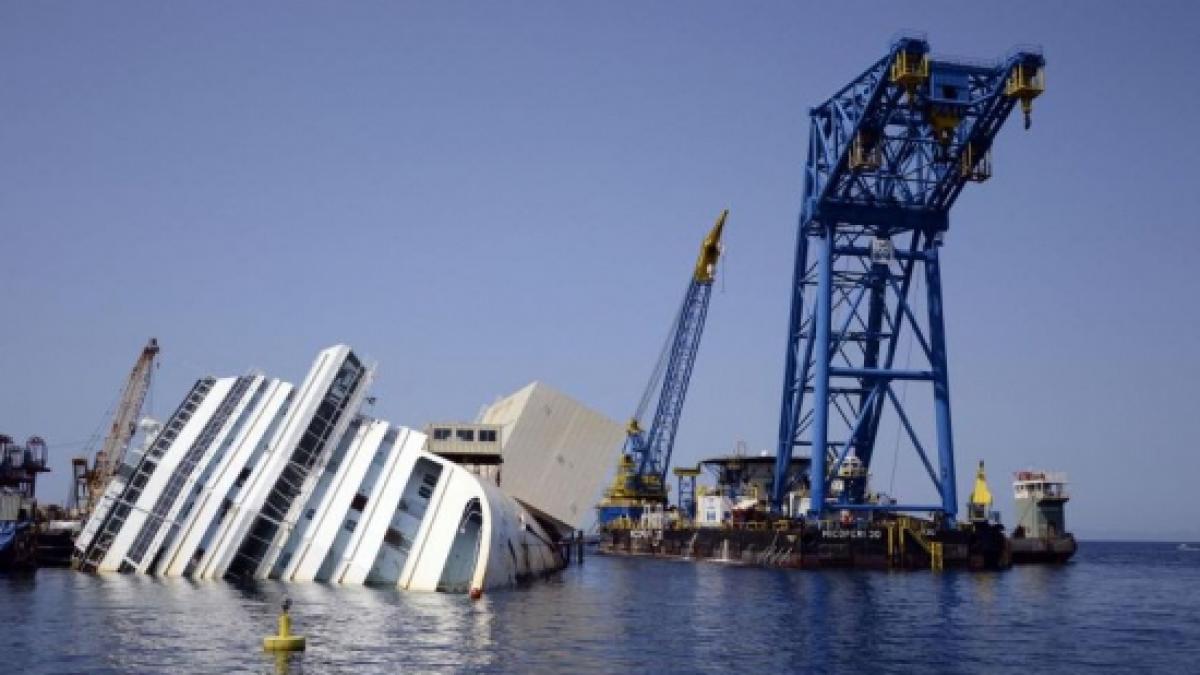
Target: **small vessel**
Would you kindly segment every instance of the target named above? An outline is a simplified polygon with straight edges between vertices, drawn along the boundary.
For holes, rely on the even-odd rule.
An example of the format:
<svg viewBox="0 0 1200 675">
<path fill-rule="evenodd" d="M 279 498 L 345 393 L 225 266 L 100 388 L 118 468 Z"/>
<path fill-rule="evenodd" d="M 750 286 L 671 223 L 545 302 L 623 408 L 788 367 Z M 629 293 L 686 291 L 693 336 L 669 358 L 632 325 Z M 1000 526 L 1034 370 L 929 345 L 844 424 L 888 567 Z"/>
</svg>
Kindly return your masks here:
<svg viewBox="0 0 1200 675">
<path fill-rule="evenodd" d="M 36 532 L 33 517 L 35 502 L 17 492 L 0 491 L 0 570 L 15 569 L 28 569 L 36 566 Z"/>
<path fill-rule="evenodd" d="M 40 437 L 33 436 L 23 445 L 17 443 L 8 435 L 0 434 L 0 570 L 13 569 L 31 569 L 37 566 L 38 508 L 35 496 L 37 475 L 48 471 L 46 444 Z"/>
<path fill-rule="evenodd" d="M 1075 554 L 1077 547 L 1075 539 L 1065 526 L 1065 504 L 1070 499 L 1066 489 L 1067 479 L 1065 473 L 1029 470 L 1016 472 L 1013 486 L 1017 517 L 1017 524 L 1011 535 L 1012 563 L 1064 563 Z"/>
<path fill-rule="evenodd" d="M 1178 550 L 1183 551 L 1193 551 L 1200 552 L 1200 547 L 1190 545 L 1186 543 L 1182 543 L 1178 545 Z"/>
</svg>

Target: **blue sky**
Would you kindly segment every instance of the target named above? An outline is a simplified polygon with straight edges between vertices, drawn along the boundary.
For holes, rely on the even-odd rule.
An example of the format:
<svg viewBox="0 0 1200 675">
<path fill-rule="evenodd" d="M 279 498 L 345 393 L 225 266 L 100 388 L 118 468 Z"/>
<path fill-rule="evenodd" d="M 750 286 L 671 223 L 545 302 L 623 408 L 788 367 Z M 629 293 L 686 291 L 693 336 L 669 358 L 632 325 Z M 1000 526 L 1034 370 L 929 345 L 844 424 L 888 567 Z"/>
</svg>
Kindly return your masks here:
<svg viewBox="0 0 1200 675">
<path fill-rule="evenodd" d="M 1069 520 L 1082 536 L 1200 538 L 1194 489 L 1200 468 L 1194 384 L 1200 377 L 1196 274 L 1198 193 L 1197 6 L 1191 3 L 593 3 L 25 3 L 0 1 L 0 244 L 3 254 L 0 431 L 48 438 L 56 471 L 43 483 L 44 499 L 63 499 L 71 458 L 104 419 L 141 344 L 153 334 L 164 347 L 151 407 L 166 416 L 197 375 L 240 373 L 253 366 L 298 381 L 319 347 L 345 341 L 380 362 L 377 413 L 401 424 L 475 415 L 481 405 L 534 379 L 544 380 L 620 420 L 633 411 L 701 238 L 721 208 L 730 208 L 726 255 L 676 448 L 680 463 L 728 451 L 741 439 L 754 451 L 774 447 L 795 223 L 800 201 L 807 111 L 879 57 L 898 28 L 925 30 L 937 53 L 994 58 L 1021 42 L 1045 46 L 1048 92 L 1036 102 L 1030 133 L 1012 118 L 996 142 L 993 179 L 968 188 L 956 206 L 943 259 L 960 494 L 967 492 L 975 459 L 987 459 L 999 505 L 1011 521 L 1008 475 L 1028 466 L 1067 470 L 1074 484 Z M 920 476 L 899 470 L 893 492 L 904 495 Z"/>
</svg>

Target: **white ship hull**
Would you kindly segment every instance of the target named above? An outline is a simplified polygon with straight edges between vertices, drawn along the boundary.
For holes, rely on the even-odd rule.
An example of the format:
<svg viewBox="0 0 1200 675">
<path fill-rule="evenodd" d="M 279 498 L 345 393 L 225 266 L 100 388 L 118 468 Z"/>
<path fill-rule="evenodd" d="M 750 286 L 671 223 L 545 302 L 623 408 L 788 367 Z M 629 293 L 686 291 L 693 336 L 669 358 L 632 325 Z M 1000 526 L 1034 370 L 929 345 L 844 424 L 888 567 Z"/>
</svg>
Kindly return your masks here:
<svg viewBox="0 0 1200 675">
<path fill-rule="evenodd" d="M 551 536 L 520 503 L 502 492 L 495 483 L 426 450 L 424 433 L 358 414 L 373 373 L 345 345 L 323 350 L 300 388 L 258 375 L 200 380 L 144 456 L 113 483 L 103 507 L 93 513 L 77 546 L 76 563 L 86 571 L 117 571 L 197 578 L 251 578 L 392 586 L 412 590 L 479 593 L 557 570 L 563 563 Z"/>
</svg>

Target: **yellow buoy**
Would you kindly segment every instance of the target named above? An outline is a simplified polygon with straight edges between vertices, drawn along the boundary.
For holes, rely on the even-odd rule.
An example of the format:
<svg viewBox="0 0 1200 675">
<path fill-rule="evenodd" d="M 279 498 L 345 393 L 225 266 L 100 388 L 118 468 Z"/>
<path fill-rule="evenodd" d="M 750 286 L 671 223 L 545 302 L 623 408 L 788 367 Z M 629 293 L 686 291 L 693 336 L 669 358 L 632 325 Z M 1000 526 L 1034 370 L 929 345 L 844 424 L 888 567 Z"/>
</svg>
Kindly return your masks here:
<svg viewBox="0 0 1200 675">
<path fill-rule="evenodd" d="M 295 651 L 302 651 L 306 649 L 306 638 L 291 634 L 291 621 L 288 612 L 291 604 L 289 599 L 285 598 L 282 605 L 282 612 L 279 617 L 279 625 L 278 634 L 264 637 L 263 644 L 265 650 L 278 652 Z"/>
</svg>

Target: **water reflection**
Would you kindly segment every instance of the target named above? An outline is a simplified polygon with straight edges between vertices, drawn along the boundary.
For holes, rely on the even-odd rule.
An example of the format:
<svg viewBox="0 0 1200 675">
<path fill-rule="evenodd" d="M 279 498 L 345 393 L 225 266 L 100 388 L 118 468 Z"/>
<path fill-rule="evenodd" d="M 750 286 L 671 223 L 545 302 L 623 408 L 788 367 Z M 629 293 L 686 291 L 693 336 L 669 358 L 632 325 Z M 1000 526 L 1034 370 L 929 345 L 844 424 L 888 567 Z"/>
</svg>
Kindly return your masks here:
<svg viewBox="0 0 1200 675">
<path fill-rule="evenodd" d="M 238 586 L 217 582 L 41 570 L 37 575 L 0 576 L 1 671 L 19 673 L 111 673 L 120 672 L 257 673 L 514 672 L 910 672 L 914 671 L 1025 672 L 1034 664 L 1055 663 L 1070 672 L 1121 663 L 1168 671 L 1189 671 L 1200 658 L 1200 564 L 1168 556 L 1142 556 L 1118 552 L 1081 555 L 1077 564 L 1056 568 L 1021 568 L 994 574 L 907 572 L 802 572 L 623 558 L 592 558 L 553 579 L 513 591 L 489 593 L 475 603 L 460 595 L 405 593 L 386 589 L 269 582 Z M 262 650 L 262 637 L 275 631 L 280 602 L 285 595 L 293 599 L 293 631 L 308 638 L 308 651 L 279 658 Z"/>
</svg>

